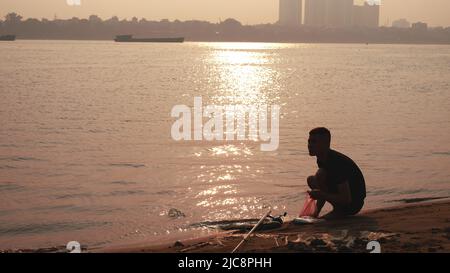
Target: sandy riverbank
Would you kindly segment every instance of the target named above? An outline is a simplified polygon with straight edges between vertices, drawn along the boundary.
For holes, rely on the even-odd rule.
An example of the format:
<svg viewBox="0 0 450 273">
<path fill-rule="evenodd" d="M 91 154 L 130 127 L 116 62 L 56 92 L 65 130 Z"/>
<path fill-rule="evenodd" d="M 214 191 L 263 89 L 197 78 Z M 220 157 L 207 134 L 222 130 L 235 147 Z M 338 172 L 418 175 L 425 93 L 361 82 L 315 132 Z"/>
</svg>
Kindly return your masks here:
<svg viewBox="0 0 450 273">
<path fill-rule="evenodd" d="M 381 246 L 381 252 L 450 252 L 450 200 L 419 203 L 366 211 L 357 216 L 335 221 L 305 226 L 295 225 L 291 222 L 287 222 L 280 229 L 255 233 L 238 252 L 368 252 L 367 245 L 369 241 L 377 240 Z M 243 237 L 243 233 L 235 232 L 224 232 L 212 236 L 175 242 L 159 245 L 144 245 L 102 249 L 95 252 L 138 252 L 191 253 L 195 252 L 208 253 L 230 253 Z"/>
</svg>

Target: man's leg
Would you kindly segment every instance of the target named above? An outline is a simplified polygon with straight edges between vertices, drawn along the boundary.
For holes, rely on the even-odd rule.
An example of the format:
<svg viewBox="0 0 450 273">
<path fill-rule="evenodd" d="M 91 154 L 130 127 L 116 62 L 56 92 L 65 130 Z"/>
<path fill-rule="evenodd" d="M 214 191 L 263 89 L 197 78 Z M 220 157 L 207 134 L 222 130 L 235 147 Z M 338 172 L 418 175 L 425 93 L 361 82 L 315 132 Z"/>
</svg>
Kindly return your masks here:
<svg viewBox="0 0 450 273">
<path fill-rule="evenodd" d="M 314 174 L 313 176 L 309 176 L 307 179 L 307 183 L 310 188 L 311 189 L 313 190 L 318 189 L 318 185 L 317 180 Z"/>
<path fill-rule="evenodd" d="M 343 218 L 349 215 L 340 210 L 335 207 L 333 207 L 333 210 L 325 215 L 320 218 L 322 218 L 327 220 L 331 220 Z"/>
<path fill-rule="evenodd" d="M 358 204 L 354 209 L 353 206 L 348 207 L 344 207 L 330 203 L 333 207 L 333 210 L 320 218 L 323 218 L 329 220 L 341 218 L 348 216 L 357 214 L 362 207 L 363 202 L 360 206 Z M 323 169 L 318 169 L 315 175 L 308 177 L 307 182 L 309 187 L 313 190 L 319 190 L 324 192 L 328 192 L 328 188 L 326 184 L 327 172 Z M 325 200 L 317 200 L 317 207 L 320 211 L 325 204 Z"/>
<path fill-rule="evenodd" d="M 307 183 L 309 187 L 313 190 L 327 191 L 326 182 L 326 171 L 323 169 L 319 169 L 314 176 L 309 176 L 307 179 Z M 320 212 L 325 204 L 325 200 L 317 200 L 316 206 L 316 210 L 314 214 L 314 217 L 318 217 L 320 213 Z"/>
<path fill-rule="evenodd" d="M 325 170 L 323 169 L 319 169 L 314 176 L 309 176 L 307 179 L 308 186 L 313 190 L 319 190 L 324 192 L 328 192 L 328 187 L 326 185 L 326 178 L 327 174 Z M 346 216 L 351 215 L 346 208 L 342 208 L 331 203 L 332 207 L 333 205 L 333 210 L 320 218 L 323 218 L 329 220 L 335 219 L 342 218 Z M 325 200 L 317 200 L 317 205 L 319 212 L 325 204 Z"/>
<path fill-rule="evenodd" d="M 318 170 L 315 175 L 307 177 L 307 183 L 309 187 L 313 190 L 317 190 L 326 191 L 327 187 L 326 186 L 326 171 L 323 169 L 318 169 Z"/>
<path fill-rule="evenodd" d="M 355 215 L 359 213 L 362 208 L 364 204 L 364 200 L 360 200 L 362 201 L 357 201 L 352 203 L 349 205 L 344 207 L 340 206 L 335 206 L 333 207 L 333 211 L 329 213 L 331 215 L 325 215 L 324 218 L 327 217 L 326 219 L 333 219 L 342 218 Z"/>
</svg>

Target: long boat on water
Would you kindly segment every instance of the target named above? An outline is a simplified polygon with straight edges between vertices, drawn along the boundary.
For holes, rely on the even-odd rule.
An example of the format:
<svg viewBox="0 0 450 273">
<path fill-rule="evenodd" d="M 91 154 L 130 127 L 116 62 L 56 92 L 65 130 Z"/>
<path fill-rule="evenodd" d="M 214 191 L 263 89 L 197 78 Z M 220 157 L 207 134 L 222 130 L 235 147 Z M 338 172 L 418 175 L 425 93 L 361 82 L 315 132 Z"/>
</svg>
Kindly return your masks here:
<svg viewBox="0 0 450 273">
<path fill-rule="evenodd" d="M 15 35 L 1 35 L 0 37 L 0 41 L 15 41 L 16 37 Z"/>
<path fill-rule="evenodd" d="M 132 35 L 118 35 L 115 39 L 114 38 L 115 42 L 144 42 L 163 43 L 183 43 L 184 41 L 184 37 L 179 37 L 159 38 L 135 38 L 134 39 Z"/>
</svg>

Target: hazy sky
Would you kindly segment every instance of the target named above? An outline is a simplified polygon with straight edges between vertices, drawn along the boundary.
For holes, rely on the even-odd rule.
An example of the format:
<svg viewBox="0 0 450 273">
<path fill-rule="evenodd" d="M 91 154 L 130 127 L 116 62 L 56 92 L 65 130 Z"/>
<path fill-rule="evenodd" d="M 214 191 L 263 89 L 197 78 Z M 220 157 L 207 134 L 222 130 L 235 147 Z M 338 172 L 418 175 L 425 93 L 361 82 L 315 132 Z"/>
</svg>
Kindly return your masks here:
<svg viewBox="0 0 450 273">
<path fill-rule="evenodd" d="M 39 18 L 43 17 L 52 19 L 55 15 L 59 18 L 79 17 L 84 18 L 92 14 L 96 14 L 105 19 L 115 15 L 121 18 L 130 18 L 134 16 L 140 18 L 144 17 L 148 19 L 159 20 L 165 18 L 172 20 L 177 19 L 183 20 L 196 19 L 217 22 L 221 19 L 234 18 L 245 24 L 266 23 L 272 23 L 278 20 L 278 0 L 81 0 L 81 6 L 69 6 L 66 0 L 0 0 L 0 17 L 11 11 L 17 12 L 26 18 L 30 17 Z M 382 0 L 380 25 L 385 25 L 389 22 L 401 18 L 405 18 L 412 22 L 423 21 L 432 26 L 450 26 L 450 0 Z M 363 2 L 363 0 L 355 0 L 355 3 Z"/>
</svg>

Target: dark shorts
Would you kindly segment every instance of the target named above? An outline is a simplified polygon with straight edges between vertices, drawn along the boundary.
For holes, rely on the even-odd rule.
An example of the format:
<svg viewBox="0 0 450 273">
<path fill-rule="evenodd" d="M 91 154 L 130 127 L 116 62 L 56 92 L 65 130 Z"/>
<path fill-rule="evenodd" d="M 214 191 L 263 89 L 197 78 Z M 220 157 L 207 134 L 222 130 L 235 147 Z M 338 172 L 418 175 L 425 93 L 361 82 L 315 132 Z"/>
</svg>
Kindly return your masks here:
<svg viewBox="0 0 450 273">
<path fill-rule="evenodd" d="M 360 212 L 362 208 L 364 205 L 364 200 L 359 200 L 361 201 L 356 201 L 351 203 L 350 205 L 343 207 L 335 207 L 334 209 L 344 215 L 355 215 Z"/>
</svg>

